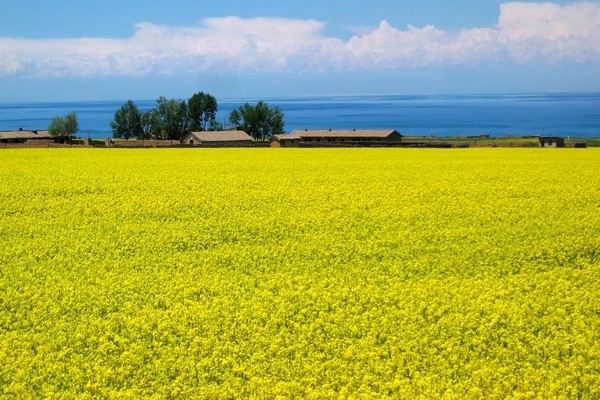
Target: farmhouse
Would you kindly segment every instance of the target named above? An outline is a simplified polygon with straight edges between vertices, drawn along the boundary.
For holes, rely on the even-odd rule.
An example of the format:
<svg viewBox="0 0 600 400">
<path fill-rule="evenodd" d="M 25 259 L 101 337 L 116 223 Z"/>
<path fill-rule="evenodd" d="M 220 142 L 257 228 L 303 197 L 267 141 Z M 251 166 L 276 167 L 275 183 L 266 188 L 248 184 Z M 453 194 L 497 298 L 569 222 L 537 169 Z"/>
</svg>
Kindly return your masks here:
<svg viewBox="0 0 600 400">
<path fill-rule="evenodd" d="M 545 137 L 541 136 L 543 137 L 539 137 L 539 146 L 542 147 L 564 147 L 565 145 L 564 138 L 558 137 Z"/>
<path fill-rule="evenodd" d="M 231 131 L 209 131 L 191 132 L 182 139 L 182 144 L 196 146 L 194 145 L 217 146 L 229 146 L 248 145 L 252 143 L 252 138 L 242 130 L 233 130 Z"/>
<path fill-rule="evenodd" d="M 319 146 L 346 146 L 361 145 L 365 146 L 376 145 L 383 145 L 397 143 L 401 141 L 402 136 L 397 130 L 330 130 L 296 130 L 289 134 L 285 135 L 274 135 L 270 145 L 274 147 Z"/>
<path fill-rule="evenodd" d="M 47 130 L 26 130 L 20 129 L 16 131 L 0 131 L 0 143 L 24 143 L 36 141 L 52 141 L 53 139 Z"/>
</svg>

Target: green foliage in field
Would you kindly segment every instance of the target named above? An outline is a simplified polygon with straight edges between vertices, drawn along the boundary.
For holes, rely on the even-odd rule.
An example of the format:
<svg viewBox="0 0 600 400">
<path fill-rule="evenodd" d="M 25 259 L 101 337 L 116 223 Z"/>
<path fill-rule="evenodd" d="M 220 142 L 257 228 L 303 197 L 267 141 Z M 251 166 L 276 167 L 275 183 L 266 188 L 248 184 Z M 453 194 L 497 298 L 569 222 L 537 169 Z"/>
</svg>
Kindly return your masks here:
<svg viewBox="0 0 600 400">
<path fill-rule="evenodd" d="M 488 149 L 448 150 L 396 149 L 169 149 L 154 150 L 58 149 L 3 151 L 0 158 L 0 397 L 120 398 L 418 398 L 600 398 L 600 150 Z"/>
</svg>

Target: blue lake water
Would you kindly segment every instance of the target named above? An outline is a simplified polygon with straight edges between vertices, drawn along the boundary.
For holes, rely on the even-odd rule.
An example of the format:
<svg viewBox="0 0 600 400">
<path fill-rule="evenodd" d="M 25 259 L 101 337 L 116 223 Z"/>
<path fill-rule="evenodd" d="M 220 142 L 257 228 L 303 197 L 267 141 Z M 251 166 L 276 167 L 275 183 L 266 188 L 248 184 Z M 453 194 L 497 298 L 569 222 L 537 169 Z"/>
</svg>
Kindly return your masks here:
<svg viewBox="0 0 600 400">
<path fill-rule="evenodd" d="M 394 95 L 282 97 L 264 99 L 271 106 L 278 106 L 285 115 L 286 131 L 297 129 L 395 129 L 406 135 L 425 135 L 450 136 L 488 134 L 492 136 L 515 135 L 556 135 L 568 137 L 600 137 L 600 93 L 556 93 L 552 94 L 429 95 Z M 52 118 L 71 112 L 77 112 L 80 128 L 78 135 L 84 137 L 103 138 L 111 135 L 109 124 L 115 113 L 124 101 L 102 101 L 35 103 L 0 103 L 0 130 L 31 129 L 46 129 Z M 228 113 L 245 102 L 256 103 L 257 99 L 217 99 L 219 106 L 218 119 L 221 123 L 227 120 Z M 156 100 L 135 101 L 140 110 L 147 110 L 155 106 Z"/>
</svg>

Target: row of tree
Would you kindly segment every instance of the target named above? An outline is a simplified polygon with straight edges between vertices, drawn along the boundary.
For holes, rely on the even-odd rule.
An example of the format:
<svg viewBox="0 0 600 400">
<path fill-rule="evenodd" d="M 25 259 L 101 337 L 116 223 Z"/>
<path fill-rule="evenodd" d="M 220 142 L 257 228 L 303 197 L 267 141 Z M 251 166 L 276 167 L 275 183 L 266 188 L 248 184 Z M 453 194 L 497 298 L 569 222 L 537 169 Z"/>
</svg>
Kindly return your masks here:
<svg viewBox="0 0 600 400">
<path fill-rule="evenodd" d="M 121 108 L 115 112 L 113 120 L 110 124 L 113 134 L 113 138 L 128 139 L 149 139 L 180 140 L 190 132 L 199 131 L 217 131 L 225 129 L 224 124 L 217 122 L 216 117 L 218 109 L 217 101 L 211 94 L 200 92 L 195 94 L 187 101 L 158 97 L 156 107 L 146 111 L 140 111 L 134 102 L 130 100 L 123 104 Z M 284 115 L 278 107 L 271 108 L 263 101 L 259 101 L 255 106 L 246 103 L 230 113 L 228 129 L 234 129 L 243 130 L 256 140 L 266 140 L 274 134 L 284 133 Z"/>
</svg>

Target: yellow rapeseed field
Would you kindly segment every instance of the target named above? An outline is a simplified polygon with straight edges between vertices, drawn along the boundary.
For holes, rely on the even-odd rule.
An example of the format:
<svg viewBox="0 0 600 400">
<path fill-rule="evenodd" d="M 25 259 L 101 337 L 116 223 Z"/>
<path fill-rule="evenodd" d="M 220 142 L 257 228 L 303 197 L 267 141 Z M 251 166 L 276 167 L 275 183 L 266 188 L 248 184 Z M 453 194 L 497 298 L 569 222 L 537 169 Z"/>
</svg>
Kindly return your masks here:
<svg viewBox="0 0 600 400">
<path fill-rule="evenodd" d="M 202 398 L 290 398 L 497 399 L 600 398 L 600 149 L 480 149 L 14 149 L 0 152 L 0 398 Z"/>
</svg>

